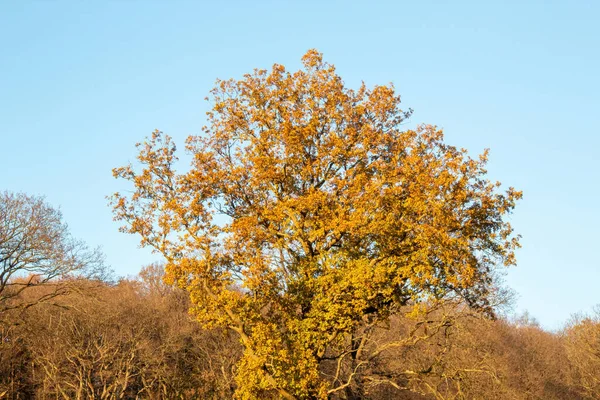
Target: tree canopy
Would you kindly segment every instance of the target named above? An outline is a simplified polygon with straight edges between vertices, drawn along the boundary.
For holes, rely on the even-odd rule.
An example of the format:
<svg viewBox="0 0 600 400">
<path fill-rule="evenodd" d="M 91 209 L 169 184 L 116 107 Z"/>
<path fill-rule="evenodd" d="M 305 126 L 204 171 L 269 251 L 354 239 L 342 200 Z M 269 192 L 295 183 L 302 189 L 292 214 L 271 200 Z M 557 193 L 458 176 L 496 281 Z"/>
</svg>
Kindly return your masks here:
<svg viewBox="0 0 600 400">
<path fill-rule="evenodd" d="M 226 327 L 236 332 L 245 351 L 237 367 L 237 397 L 243 399 L 260 398 L 272 394 L 286 398 L 324 398 L 350 387 L 373 358 L 386 348 L 370 347 L 369 329 L 385 325 L 391 315 L 404 311 L 415 318 L 444 301 L 459 301 L 474 309 L 492 313 L 489 298 L 495 266 L 514 264 L 518 240 L 506 218 L 522 194 L 511 188 L 505 191 L 486 178 L 487 151 L 474 160 L 463 150 L 444 143 L 441 130 L 428 124 L 409 130 L 403 124 L 411 113 L 400 108 L 400 97 L 391 85 L 350 89 L 316 50 L 309 50 L 302 58 L 303 68 L 293 73 L 276 63 L 270 71 L 256 70 L 239 80 L 219 80 L 209 96 L 213 106 L 201 135 L 188 137 L 185 148 L 193 157 L 189 170 L 176 172 L 177 150 L 171 138 L 156 130 L 146 142 L 139 144 L 138 166 L 116 168 L 113 175 L 133 183 L 133 194 L 116 194 L 111 198 L 116 219 L 124 222 L 122 230 L 141 236 L 141 243 L 165 255 L 167 279 L 190 291 L 194 316 L 207 327 Z"/>
</svg>

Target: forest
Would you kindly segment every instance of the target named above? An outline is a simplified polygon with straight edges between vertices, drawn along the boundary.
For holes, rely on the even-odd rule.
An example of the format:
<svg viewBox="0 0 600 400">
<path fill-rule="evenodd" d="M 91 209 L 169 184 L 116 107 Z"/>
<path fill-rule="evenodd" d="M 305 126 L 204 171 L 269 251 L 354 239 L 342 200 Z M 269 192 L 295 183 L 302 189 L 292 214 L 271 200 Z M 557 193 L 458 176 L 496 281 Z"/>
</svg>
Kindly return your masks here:
<svg viewBox="0 0 600 400">
<path fill-rule="evenodd" d="M 228 399 L 234 396 L 236 365 L 243 352 L 235 336 L 222 329 L 204 329 L 189 317 L 189 296 L 182 290 L 163 283 L 163 265 L 151 265 L 144 268 L 137 277 L 111 283 L 89 280 L 70 282 L 70 291 L 58 298 L 24 310 L 14 309 L 2 314 L 0 357 L 0 397 L 8 399 Z M 369 399 L 600 399 L 600 315 L 575 318 L 559 332 L 546 332 L 526 316 L 516 320 L 482 318 L 476 314 L 452 309 L 440 310 L 451 323 L 430 333 L 415 319 L 395 315 L 388 327 L 378 332 L 378 342 L 391 343 L 417 328 L 413 341 L 388 350 L 376 357 L 347 390 L 330 397 L 336 399 L 362 398 Z M 26 302 L 48 292 L 48 288 L 40 286 L 22 294 L 17 301 Z M 323 366 L 322 374 L 328 374 L 331 366 Z M 262 398 L 280 398 L 275 393 Z"/>
<path fill-rule="evenodd" d="M 302 58 L 302 69 L 293 72 L 276 63 L 270 70 L 257 69 L 238 80 L 218 80 L 208 99 L 212 106 L 201 135 L 190 135 L 184 146 L 191 165 L 180 169 L 178 149 L 172 138 L 158 130 L 137 145 L 137 162 L 113 169 L 113 176 L 129 188 L 107 197 L 121 232 L 138 236 L 141 246 L 150 248 L 164 261 L 143 267 L 137 277 L 114 277 L 101 252 L 72 237 L 60 211 L 40 196 L 6 191 L 0 194 L 0 397 L 10 399 L 459 399 L 600 399 L 600 314 L 574 316 L 561 330 L 546 332 L 530 316 L 509 317 L 513 293 L 501 281 L 506 268 L 516 266 L 521 237 L 510 224 L 510 215 L 523 196 L 521 191 L 490 180 L 487 174 L 488 151 L 472 158 L 465 149 L 446 144 L 442 129 L 432 125 L 405 126 L 413 111 L 401 108 L 401 100 L 392 84 L 350 89 L 318 50 L 309 50 Z"/>
</svg>

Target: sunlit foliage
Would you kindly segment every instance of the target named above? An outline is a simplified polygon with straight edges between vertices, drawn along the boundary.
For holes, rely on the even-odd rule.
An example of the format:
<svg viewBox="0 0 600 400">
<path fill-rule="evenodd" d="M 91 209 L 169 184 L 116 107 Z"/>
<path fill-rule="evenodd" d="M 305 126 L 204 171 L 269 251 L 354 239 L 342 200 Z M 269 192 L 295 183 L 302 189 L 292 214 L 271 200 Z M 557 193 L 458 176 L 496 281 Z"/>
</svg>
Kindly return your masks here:
<svg viewBox="0 0 600 400">
<path fill-rule="evenodd" d="M 237 398 L 250 399 L 276 394 L 285 398 L 325 398 L 348 388 L 383 349 L 370 346 L 372 328 L 384 326 L 393 314 L 401 313 L 417 320 L 443 301 L 459 302 L 491 314 L 489 295 L 495 266 L 515 264 L 514 251 L 519 242 L 506 218 L 522 194 L 510 188 L 506 191 L 486 179 L 487 152 L 472 160 L 464 150 L 444 144 L 442 132 L 430 124 L 407 130 L 403 124 L 411 113 L 400 108 L 400 98 L 391 85 L 349 89 L 317 50 L 305 53 L 301 70 L 292 73 L 276 63 L 270 71 L 256 70 L 239 80 L 218 81 L 209 98 L 213 106 L 202 135 L 188 137 L 186 148 L 193 158 L 189 171 L 175 172 L 176 150 L 171 138 L 158 131 L 139 146 L 139 165 L 114 169 L 114 175 L 133 184 L 132 194 L 116 194 L 111 198 L 116 219 L 124 222 L 123 231 L 140 235 L 142 243 L 165 255 L 168 280 L 189 291 L 197 319 L 207 327 L 226 327 L 236 332 L 245 351 L 237 368 Z M 323 373 L 323 363 L 333 361 L 337 368 L 330 375 Z M 447 324 L 442 317 L 436 330 Z"/>
</svg>

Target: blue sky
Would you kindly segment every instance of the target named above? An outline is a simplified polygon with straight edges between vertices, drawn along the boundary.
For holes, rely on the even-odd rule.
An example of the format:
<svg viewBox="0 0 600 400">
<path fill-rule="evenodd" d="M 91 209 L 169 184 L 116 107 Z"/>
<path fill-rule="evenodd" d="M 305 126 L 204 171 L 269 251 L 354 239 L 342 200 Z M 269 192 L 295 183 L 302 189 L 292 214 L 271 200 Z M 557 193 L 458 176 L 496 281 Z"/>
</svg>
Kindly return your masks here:
<svg viewBox="0 0 600 400">
<path fill-rule="evenodd" d="M 112 267 L 121 275 L 133 274 L 157 257 L 137 247 L 137 238 L 119 233 L 104 196 L 125 188 L 111 177 L 111 169 L 135 160 L 135 144 L 157 127 L 182 144 L 187 135 L 200 133 L 208 106 L 204 99 L 216 78 L 237 78 L 256 67 L 267 68 L 276 62 L 295 70 L 307 48 L 317 48 L 336 67 L 348 86 L 394 83 L 407 107 L 415 109 L 411 124 L 430 123 L 444 128 L 448 143 L 469 149 L 472 155 L 491 147 L 490 177 L 524 191 L 524 197 L 510 221 L 523 236 L 518 267 L 508 270 L 507 283 L 520 294 L 517 310 L 527 310 L 547 328 L 556 329 L 574 312 L 587 311 L 600 301 L 600 262 L 596 254 L 600 216 L 597 211 L 600 192 L 598 159 L 600 115 L 600 3 L 593 1 L 505 1 L 501 2 L 421 1 L 358 2 L 346 1 L 230 1 L 226 2 L 128 1 L 4 1 L 0 8 L 0 189 L 45 195 L 49 203 L 60 207 L 74 235 L 94 246 L 102 246 Z"/>
</svg>

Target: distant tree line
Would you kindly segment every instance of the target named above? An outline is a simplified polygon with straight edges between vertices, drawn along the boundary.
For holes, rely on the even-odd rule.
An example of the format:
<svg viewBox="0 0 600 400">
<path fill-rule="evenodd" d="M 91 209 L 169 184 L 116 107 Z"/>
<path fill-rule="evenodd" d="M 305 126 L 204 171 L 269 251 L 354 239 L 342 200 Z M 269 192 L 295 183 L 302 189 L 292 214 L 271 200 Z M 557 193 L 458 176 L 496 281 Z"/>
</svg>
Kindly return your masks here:
<svg viewBox="0 0 600 400">
<path fill-rule="evenodd" d="M 84 280 L 69 283 L 69 292 L 27 309 L 13 308 L 0 314 L 0 398 L 9 399 L 228 399 L 234 397 L 236 366 L 242 354 L 241 346 L 232 334 L 220 329 L 204 329 L 189 316 L 190 301 L 187 292 L 162 283 L 162 265 L 149 265 L 135 278 L 112 283 Z M 466 311 L 458 305 L 448 305 L 429 314 L 428 319 L 394 316 L 387 327 L 379 327 L 372 340 L 374 357 L 346 389 L 330 395 L 332 399 L 548 399 L 600 399 L 600 315 L 575 318 L 562 330 L 554 333 L 545 331 L 528 318 L 513 320 L 486 318 Z M 51 293 L 56 287 L 40 285 L 19 295 L 17 300 L 27 303 Z M 331 378 L 336 372 L 336 365 L 324 364 L 320 373 Z M 279 398 L 274 392 L 269 398 Z"/>
</svg>

